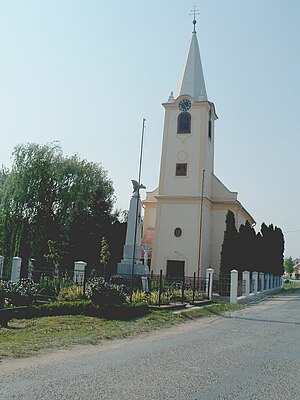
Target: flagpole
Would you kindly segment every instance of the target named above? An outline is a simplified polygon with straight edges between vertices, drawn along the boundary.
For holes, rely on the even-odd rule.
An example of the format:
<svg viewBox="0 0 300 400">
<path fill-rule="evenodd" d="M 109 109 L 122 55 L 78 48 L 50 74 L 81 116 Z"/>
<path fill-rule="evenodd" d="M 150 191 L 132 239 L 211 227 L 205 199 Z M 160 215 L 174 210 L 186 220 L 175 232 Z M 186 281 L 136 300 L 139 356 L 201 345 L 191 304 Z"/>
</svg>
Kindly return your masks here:
<svg viewBox="0 0 300 400">
<path fill-rule="evenodd" d="M 146 119 L 144 118 L 143 117 L 142 124 L 141 144 L 140 149 L 139 167 L 138 178 L 138 183 L 137 198 L 136 205 L 135 226 L 134 238 L 133 249 L 132 263 L 131 276 L 131 283 L 130 298 L 130 302 L 133 302 L 132 301 L 134 274 L 135 257 L 136 251 L 136 245 L 137 229 L 139 213 L 139 209 L 140 193 L 139 195 L 141 180 L 142 161 L 143 153 L 144 134 L 145 130 L 145 123 Z"/>
</svg>

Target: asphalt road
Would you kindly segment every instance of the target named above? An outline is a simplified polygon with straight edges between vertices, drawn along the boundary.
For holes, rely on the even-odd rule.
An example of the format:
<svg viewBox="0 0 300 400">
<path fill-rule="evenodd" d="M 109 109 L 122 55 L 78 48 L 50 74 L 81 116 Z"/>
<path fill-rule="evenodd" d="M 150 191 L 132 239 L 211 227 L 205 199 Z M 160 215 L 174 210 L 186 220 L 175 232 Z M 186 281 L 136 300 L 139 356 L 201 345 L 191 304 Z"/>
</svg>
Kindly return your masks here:
<svg viewBox="0 0 300 400">
<path fill-rule="evenodd" d="M 300 296 L 292 295 L 277 297 L 224 317 L 213 317 L 194 321 L 132 339 L 110 342 L 100 346 L 77 347 L 73 349 L 49 353 L 27 359 L 0 362 L 0 399 L 45 400 L 67 399 L 78 400 L 109 399 L 152 399 L 199 399 L 208 400 L 215 399 L 244 399 L 300 400 Z"/>
</svg>

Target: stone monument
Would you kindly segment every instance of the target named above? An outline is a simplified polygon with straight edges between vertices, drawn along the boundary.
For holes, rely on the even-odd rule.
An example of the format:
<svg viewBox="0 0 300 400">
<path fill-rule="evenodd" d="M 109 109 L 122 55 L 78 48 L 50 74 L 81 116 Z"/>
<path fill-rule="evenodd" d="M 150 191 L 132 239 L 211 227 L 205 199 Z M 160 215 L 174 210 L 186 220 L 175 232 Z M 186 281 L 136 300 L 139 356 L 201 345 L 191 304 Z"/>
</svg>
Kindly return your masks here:
<svg viewBox="0 0 300 400">
<path fill-rule="evenodd" d="M 129 275 L 133 274 L 142 276 L 149 275 L 149 270 L 148 266 L 143 264 L 141 260 L 141 254 L 142 250 L 141 241 L 141 201 L 139 191 L 141 189 L 145 189 L 146 187 L 134 180 L 132 180 L 133 188 L 133 194 L 130 203 L 129 209 L 125 244 L 123 251 L 123 258 L 117 266 L 117 273 L 121 275 Z"/>
</svg>

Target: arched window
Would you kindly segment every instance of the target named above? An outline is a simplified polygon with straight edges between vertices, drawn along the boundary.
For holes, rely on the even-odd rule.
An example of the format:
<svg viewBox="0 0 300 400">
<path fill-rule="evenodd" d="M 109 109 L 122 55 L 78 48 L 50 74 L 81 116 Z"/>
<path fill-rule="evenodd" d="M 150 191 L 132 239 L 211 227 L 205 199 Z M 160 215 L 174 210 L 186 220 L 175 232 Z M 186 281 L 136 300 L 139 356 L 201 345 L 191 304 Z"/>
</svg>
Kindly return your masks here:
<svg viewBox="0 0 300 400">
<path fill-rule="evenodd" d="M 211 141 L 212 138 L 212 126 L 211 113 L 211 109 L 209 112 L 208 128 L 208 136 Z"/>
<path fill-rule="evenodd" d="M 191 115 L 187 112 L 183 112 L 178 115 L 177 133 L 180 134 L 191 133 Z"/>
</svg>

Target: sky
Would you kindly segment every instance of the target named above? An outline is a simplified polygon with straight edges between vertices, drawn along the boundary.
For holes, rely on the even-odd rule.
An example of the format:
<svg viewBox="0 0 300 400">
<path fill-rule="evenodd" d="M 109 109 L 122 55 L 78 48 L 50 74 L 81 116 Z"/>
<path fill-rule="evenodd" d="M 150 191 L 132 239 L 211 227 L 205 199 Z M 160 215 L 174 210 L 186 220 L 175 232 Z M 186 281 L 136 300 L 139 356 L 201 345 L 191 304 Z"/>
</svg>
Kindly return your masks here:
<svg viewBox="0 0 300 400">
<path fill-rule="evenodd" d="M 142 182 L 151 192 L 158 184 L 164 113 L 161 103 L 166 102 L 171 91 L 176 92 L 182 73 L 193 30 L 191 11 L 195 5 L 199 13 L 196 26 L 208 97 L 214 104 L 219 118 L 215 126 L 215 174 L 232 191 L 238 191 L 238 198 L 255 219 L 258 231 L 262 222 L 280 227 L 285 235 L 285 256 L 300 257 L 300 213 L 299 209 L 300 189 L 299 180 L 300 122 L 297 116 L 300 109 L 299 48 L 300 26 L 300 0 L 213 0 L 209 1 L 169 0 L 116 0 L 112 2 L 100 0 L 0 0 L 0 131 L 1 135 L 0 164 L 11 166 L 14 145 L 33 142 L 43 144 L 58 140 L 66 156 L 76 153 L 86 160 L 102 164 L 113 183 L 117 200 L 116 207 L 123 210 L 128 208 L 132 190 L 131 179 L 137 179 L 138 175 L 142 119 L 146 119 L 142 172 Z"/>
</svg>

